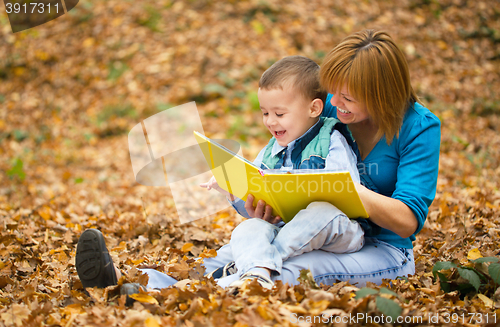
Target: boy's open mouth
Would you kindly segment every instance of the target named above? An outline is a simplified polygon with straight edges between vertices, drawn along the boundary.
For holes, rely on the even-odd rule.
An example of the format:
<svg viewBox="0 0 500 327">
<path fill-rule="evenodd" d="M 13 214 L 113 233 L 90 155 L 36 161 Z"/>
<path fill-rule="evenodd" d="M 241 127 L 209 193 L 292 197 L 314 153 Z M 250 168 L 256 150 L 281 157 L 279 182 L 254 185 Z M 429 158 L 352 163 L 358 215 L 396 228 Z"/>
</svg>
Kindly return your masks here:
<svg viewBox="0 0 500 327">
<path fill-rule="evenodd" d="M 276 137 L 280 137 L 284 135 L 286 131 L 287 130 L 282 130 L 284 131 L 276 131 L 274 132 L 275 136 Z"/>
</svg>

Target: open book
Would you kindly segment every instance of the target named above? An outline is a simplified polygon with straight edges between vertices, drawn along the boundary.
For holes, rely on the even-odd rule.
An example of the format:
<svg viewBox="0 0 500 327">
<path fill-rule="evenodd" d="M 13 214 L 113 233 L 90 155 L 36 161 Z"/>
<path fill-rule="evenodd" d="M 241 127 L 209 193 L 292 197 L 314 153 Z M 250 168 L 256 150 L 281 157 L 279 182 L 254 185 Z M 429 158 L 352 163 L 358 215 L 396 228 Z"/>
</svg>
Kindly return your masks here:
<svg viewBox="0 0 500 327">
<path fill-rule="evenodd" d="M 299 211 L 306 208 L 311 202 L 320 201 L 330 202 L 343 212 L 350 218 L 367 218 L 368 216 L 357 193 L 349 172 L 345 171 L 313 170 L 302 169 L 298 170 L 264 170 L 230 150 L 216 142 L 195 131 L 195 136 L 206 160 L 219 186 L 233 195 L 246 201 L 248 194 L 255 196 L 254 207 L 260 198 L 272 207 L 274 216 L 280 216 L 285 223 L 290 221 Z"/>
</svg>

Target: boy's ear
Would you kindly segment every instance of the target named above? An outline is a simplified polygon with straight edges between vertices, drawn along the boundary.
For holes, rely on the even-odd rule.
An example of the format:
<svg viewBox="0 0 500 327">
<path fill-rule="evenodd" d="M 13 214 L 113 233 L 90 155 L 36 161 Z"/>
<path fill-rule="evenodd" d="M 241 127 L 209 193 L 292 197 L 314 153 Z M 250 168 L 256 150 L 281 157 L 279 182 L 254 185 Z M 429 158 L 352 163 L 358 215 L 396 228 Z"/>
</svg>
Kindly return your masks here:
<svg viewBox="0 0 500 327">
<path fill-rule="evenodd" d="M 320 116 L 323 110 L 323 102 L 321 99 L 317 98 L 310 103 L 310 117 L 316 117 Z"/>
</svg>

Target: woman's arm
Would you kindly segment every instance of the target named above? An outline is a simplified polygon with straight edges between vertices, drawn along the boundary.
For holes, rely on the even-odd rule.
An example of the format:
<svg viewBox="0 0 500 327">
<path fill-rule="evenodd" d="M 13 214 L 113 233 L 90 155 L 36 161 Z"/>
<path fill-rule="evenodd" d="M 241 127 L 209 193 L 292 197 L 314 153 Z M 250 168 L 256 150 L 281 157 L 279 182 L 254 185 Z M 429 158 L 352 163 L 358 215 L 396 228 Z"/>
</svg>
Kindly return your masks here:
<svg viewBox="0 0 500 327">
<path fill-rule="evenodd" d="M 377 193 L 372 191 L 360 184 L 354 182 L 357 191 L 366 210 L 371 220 L 380 227 L 390 230 L 404 238 L 410 237 L 416 230 L 418 226 L 417 220 L 411 209 L 407 205 L 400 201 Z"/>
<path fill-rule="evenodd" d="M 409 237 L 417 233 L 422 229 L 426 219 L 429 207 L 435 197 L 439 165 L 440 135 L 440 122 L 438 118 L 428 111 L 420 110 L 420 114 L 413 116 L 412 121 L 402 127 L 398 141 L 399 162 L 397 170 L 397 180 L 394 191 L 390 197 L 376 193 L 358 184 L 356 188 L 367 211 L 371 220 L 376 224 L 395 233 L 404 238 Z M 421 107 L 417 103 L 415 107 Z"/>
</svg>

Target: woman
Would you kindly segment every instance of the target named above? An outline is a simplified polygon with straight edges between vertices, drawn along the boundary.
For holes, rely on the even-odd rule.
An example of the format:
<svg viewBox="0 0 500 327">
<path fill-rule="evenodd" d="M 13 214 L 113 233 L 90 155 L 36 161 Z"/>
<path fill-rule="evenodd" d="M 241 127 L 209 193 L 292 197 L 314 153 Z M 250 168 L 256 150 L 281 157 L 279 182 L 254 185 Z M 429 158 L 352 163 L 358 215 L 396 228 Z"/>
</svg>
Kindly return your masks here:
<svg viewBox="0 0 500 327">
<path fill-rule="evenodd" d="M 358 157 L 358 168 L 363 185 L 356 184 L 356 189 L 370 218 L 371 222 L 381 227 L 381 232 L 373 237 L 367 237 L 364 247 L 358 252 L 346 254 L 337 254 L 315 250 L 284 261 L 281 275 L 273 277 L 295 285 L 301 269 L 310 269 L 317 283 L 332 284 L 339 280 L 348 280 L 362 287 L 368 281 L 380 284 L 385 277 L 390 279 L 415 273 L 412 241 L 423 226 L 430 206 L 435 196 L 437 180 L 440 142 L 440 123 L 437 117 L 421 105 L 411 85 L 408 66 L 404 55 L 386 32 L 367 30 L 348 36 L 328 54 L 321 66 L 320 75 L 322 86 L 330 93 L 322 115 L 335 117 L 348 126 L 354 141 L 353 148 Z M 254 209 L 251 198 L 244 207 L 250 215 L 274 223 L 270 208 L 261 203 Z M 230 253 L 225 246 L 218 251 L 219 255 L 213 260 L 230 261 Z M 235 279 L 234 275 L 218 280 L 223 287 Z M 300 214 L 314 216 L 314 212 L 303 210 Z"/>
<path fill-rule="evenodd" d="M 317 250 L 310 251 L 284 261 L 281 274 L 273 276 L 273 280 L 281 280 L 285 283 L 296 284 L 301 269 L 309 269 L 317 283 L 332 284 L 339 280 L 362 286 L 368 281 L 380 284 L 385 277 L 390 279 L 415 273 L 412 241 L 423 226 L 430 206 L 435 196 L 437 182 L 440 140 L 440 123 L 437 117 L 421 104 L 411 85 L 408 66 L 404 55 L 386 32 L 366 30 L 347 37 L 326 56 L 320 71 L 321 85 L 330 92 L 322 115 L 337 118 L 347 126 L 353 138 L 353 149 L 358 157 L 358 168 L 362 184 L 356 184 L 356 189 L 372 223 L 381 227 L 381 232 L 373 237 L 366 237 L 364 247 L 359 252 L 339 254 Z M 220 277 L 217 282 L 224 287 L 239 279 L 232 268 L 233 257 L 230 244 L 219 249 L 217 257 L 204 260 L 207 271 L 214 271 L 213 276 Z M 272 209 L 261 202 L 254 208 L 251 196 L 244 207 L 249 215 L 273 223 L 278 222 L 271 215 Z M 166 287 L 176 282 L 173 278 L 153 270 L 145 270 L 150 277 L 148 287 L 153 288 Z M 320 206 L 313 206 L 297 214 L 313 217 Z"/>
</svg>

